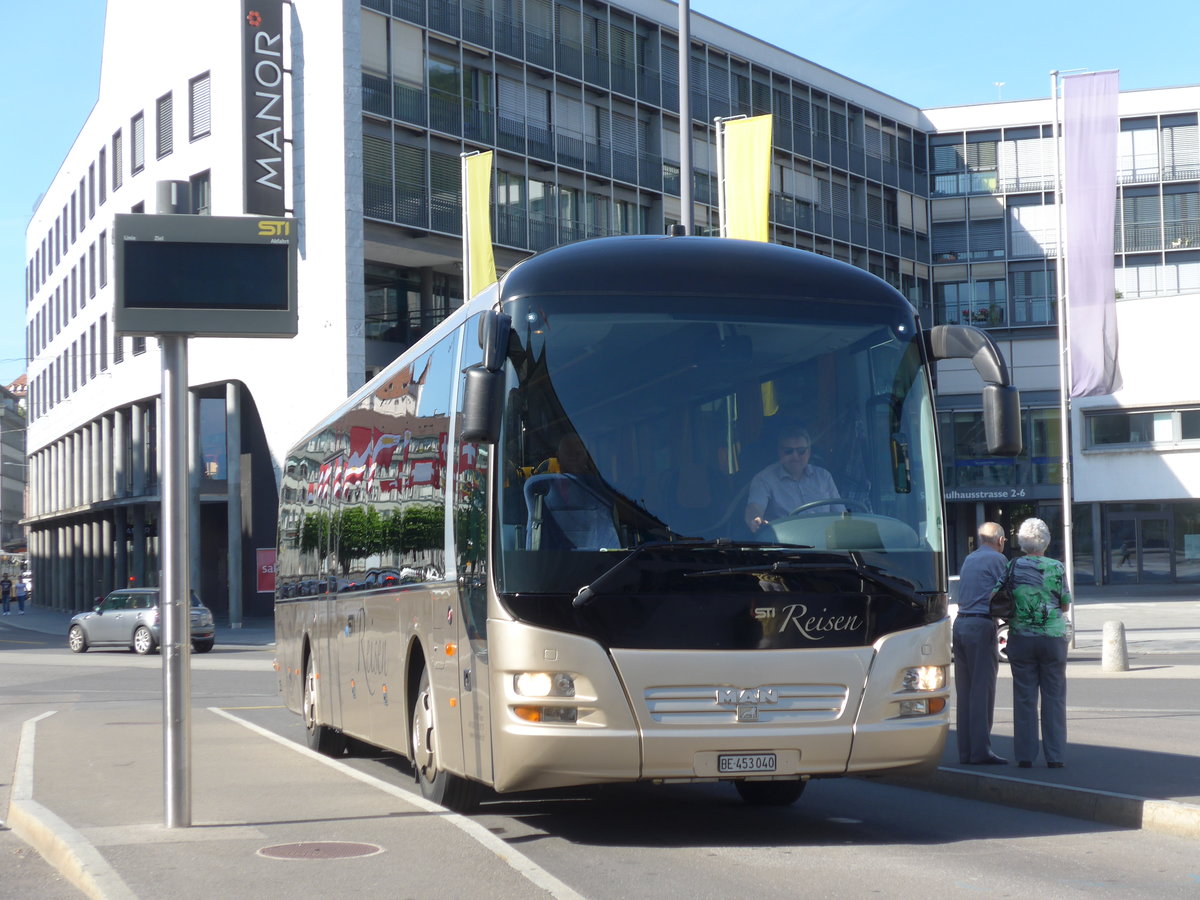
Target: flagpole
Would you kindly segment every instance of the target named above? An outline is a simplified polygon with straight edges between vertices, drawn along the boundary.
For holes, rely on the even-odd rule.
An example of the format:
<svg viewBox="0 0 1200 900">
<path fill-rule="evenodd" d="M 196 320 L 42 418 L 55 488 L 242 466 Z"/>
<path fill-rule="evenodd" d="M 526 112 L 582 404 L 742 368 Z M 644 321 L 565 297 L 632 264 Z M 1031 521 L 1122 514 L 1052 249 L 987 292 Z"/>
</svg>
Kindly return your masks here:
<svg viewBox="0 0 1200 900">
<path fill-rule="evenodd" d="M 679 0 L 678 19 L 679 41 L 678 59 L 679 63 L 679 95 L 678 99 L 680 126 L 680 184 L 681 224 L 685 235 L 694 235 L 694 210 L 692 196 L 692 126 L 690 96 L 690 0 Z"/>
<path fill-rule="evenodd" d="M 463 303 L 468 304 L 472 298 L 470 247 L 469 224 L 469 210 L 468 157 L 479 151 L 469 151 L 460 154 L 461 201 Z"/>
<path fill-rule="evenodd" d="M 719 229 L 719 237 L 728 237 L 725 173 L 724 146 L 724 120 L 720 117 L 714 117 L 717 176 L 717 189 Z"/>
<path fill-rule="evenodd" d="M 1055 200 L 1057 219 L 1056 292 L 1057 325 L 1060 359 L 1060 428 L 1062 487 L 1063 561 L 1066 586 L 1073 602 L 1068 615 L 1072 626 L 1070 644 L 1072 648 L 1076 648 L 1077 619 L 1074 589 L 1072 449 L 1071 438 L 1071 409 L 1070 398 L 1072 379 L 1069 333 L 1068 290 L 1065 262 L 1064 208 L 1065 196 L 1062 166 L 1062 130 L 1059 94 L 1059 70 L 1052 70 L 1051 75 L 1051 97 L 1054 109 Z M 1096 539 L 1093 535 L 1093 547 Z"/>
</svg>

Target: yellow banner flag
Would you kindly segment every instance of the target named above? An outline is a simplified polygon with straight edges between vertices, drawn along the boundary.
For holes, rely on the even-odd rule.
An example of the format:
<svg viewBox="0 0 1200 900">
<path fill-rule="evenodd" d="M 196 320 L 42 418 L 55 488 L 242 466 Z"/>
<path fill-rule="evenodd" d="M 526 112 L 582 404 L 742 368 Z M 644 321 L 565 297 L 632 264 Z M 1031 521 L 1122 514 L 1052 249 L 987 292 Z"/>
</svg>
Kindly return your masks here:
<svg viewBox="0 0 1200 900">
<path fill-rule="evenodd" d="M 488 151 L 463 157 L 464 219 L 464 239 L 467 282 L 465 286 L 468 300 L 493 283 L 497 281 L 490 223 L 491 177 L 493 153 Z"/>
<path fill-rule="evenodd" d="M 772 151 L 772 118 L 768 115 L 724 122 L 724 236 L 765 242 L 769 240 L 770 171 Z"/>
</svg>

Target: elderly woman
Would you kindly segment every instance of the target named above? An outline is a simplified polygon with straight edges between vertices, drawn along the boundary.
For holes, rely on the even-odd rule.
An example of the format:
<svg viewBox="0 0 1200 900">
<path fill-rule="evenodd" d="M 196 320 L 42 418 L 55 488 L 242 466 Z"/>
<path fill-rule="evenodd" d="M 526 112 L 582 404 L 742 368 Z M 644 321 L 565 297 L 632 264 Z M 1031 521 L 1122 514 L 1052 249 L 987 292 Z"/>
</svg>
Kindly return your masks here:
<svg viewBox="0 0 1200 900">
<path fill-rule="evenodd" d="M 1017 536 L 1019 547 L 1026 554 L 1013 562 L 1012 575 L 1015 610 L 1009 625 L 1008 656 L 1013 682 L 1014 728 L 1014 751 L 1020 767 L 1029 769 L 1039 754 L 1039 698 L 1040 702 L 1041 745 L 1049 768 L 1063 768 L 1066 745 L 1066 667 L 1069 631 L 1065 615 L 1071 601 L 1063 564 L 1044 555 L 1052 537 L 1047 526 L 1041 519 L 1029 518 L 1021 524 Z"/>
</svg>

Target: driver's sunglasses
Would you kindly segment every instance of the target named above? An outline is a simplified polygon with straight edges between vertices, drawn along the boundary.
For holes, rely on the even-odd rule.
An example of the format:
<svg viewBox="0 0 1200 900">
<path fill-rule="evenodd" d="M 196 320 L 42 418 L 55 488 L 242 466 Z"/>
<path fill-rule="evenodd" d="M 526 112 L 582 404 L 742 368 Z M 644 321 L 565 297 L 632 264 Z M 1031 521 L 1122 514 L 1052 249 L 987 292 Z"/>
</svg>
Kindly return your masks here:
<svg viewBox="0 0 1200 900">
<path fill-rule="evenodd" d="M 779 448 L 782 455 L 788 455 L 797 454 L 802 455 L 810 452 L 812 446 L 783 446 Z"/>
</svg>

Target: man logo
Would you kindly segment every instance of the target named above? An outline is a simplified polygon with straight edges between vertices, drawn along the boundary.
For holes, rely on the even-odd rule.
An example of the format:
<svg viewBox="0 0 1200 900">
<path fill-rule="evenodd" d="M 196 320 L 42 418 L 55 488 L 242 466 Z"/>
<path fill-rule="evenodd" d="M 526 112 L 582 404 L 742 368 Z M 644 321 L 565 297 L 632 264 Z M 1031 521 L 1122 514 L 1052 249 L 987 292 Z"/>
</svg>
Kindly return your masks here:
<svg viewBox="0 0 1200 900">
<path fill-rule="evenodd" d="M 285 236 L 290 235 L 290 222 L 279 220 L 260 220 L 258 232 L 259 236 Z"/>
</svg>

